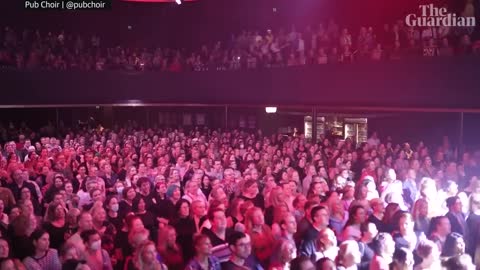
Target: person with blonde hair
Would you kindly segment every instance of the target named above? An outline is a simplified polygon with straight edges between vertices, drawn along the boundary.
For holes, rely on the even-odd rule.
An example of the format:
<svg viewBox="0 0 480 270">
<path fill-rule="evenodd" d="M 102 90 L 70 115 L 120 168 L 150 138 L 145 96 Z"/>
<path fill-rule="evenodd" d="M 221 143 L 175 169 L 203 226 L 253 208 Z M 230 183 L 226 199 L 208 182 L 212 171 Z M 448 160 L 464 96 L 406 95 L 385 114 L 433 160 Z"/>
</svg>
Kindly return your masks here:
<svg viewBox="0 0 480 270">
<path fill-rule="evenodd" d="M 149 231 L 145 228 L 137 228 L 129 232 L 128 237 L 128 242 L 134 251 L 145 242 L 149 241 Z M 125 269 L 135 269 L 133 268 L 132 268 L 134 264 L 133 260 L 134 256 L 127 256 L 125 260 L 125 265 L 127 268 Z"/>
<path fill-rule="evenodd" d="M 358 265 L 361 261 L 361 254 L 359 250 L 359 246 L 357 242 L 353 240 L 348 240 L 341 243 L 338 250 L 338 255 L 336 259 L 337 270 L 356 270 Z"/>
<path fill-rule="evenodd" d="M 420 185 L 420 192 L 421 198 L 425 199 L 428 203 L 429 204 L 428 215 L 429 218 L 445 214 L 442 210 L 442 205 L 436 202 L 438 194 L 435 180 L 425 177 L 421 180 Z"/>
<path fill-rule="evenodd" d="M 159 257 L 157 251 L 155 247 L 155 243 L 151 241 L 146 241 L 141 244 L 136 248 L 134 257 L 133 258 L 133 262 L 134 268 L 128 268 L 128 270 L 165 270 L 168 268 L 159 261 Z"/>
<path fill-rule="evenodd" d="M 274 252 L 268 269 L 271 270 L 286 270 L 290 269 L 290 261 L 294 259 L 296 257 L 295 250 L 295 243 L 286 239 L 281 239 L 276 247 L 275 252 Z"/>
<path fill-rule="evenodd" d="M 412 212 L 412 216 L 414 223 L 414 231 L 417 232 L 422 232 L 425 234 L 427 233 L 430 225 L 430 218 L 428 217 L 428 213 L 429 205 L 427 200 L 423 198 L 421 198 L 414 202 Z"/>
<path fill-rule="evenodd" d="M 421 263 L 415 266 L 414 270 L 441 269 L 440 252 L 437 245 L 434 242 L 427 239 L 422 239 L 418 244 L 416 250 L 416 254 L 422 259 Z"/>
</svg>

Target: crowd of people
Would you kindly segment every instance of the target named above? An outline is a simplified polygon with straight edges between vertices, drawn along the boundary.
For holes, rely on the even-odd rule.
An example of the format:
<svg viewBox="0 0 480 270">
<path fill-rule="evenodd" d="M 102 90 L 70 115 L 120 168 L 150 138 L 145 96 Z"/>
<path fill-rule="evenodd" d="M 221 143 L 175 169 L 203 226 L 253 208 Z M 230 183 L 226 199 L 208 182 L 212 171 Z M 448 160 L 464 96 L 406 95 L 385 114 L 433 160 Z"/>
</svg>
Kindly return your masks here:
<svg viewBox="0 0 480 270">
<path fill-rule="evenodd" d="M 0 270 L 24 269 L 31 270 L 110 269 L 133 270 L 164 269 L 211 270 L 246 269 L 304 270 L 323 269 L 362 270 L 394 270 L 423 269 L 471 270 L 480 264 L 480 152 L 458 153 L 445 136 L 441 145 L 427 146 L 423 142 L 398 144 L 388 137 L 382 141 L 374 131 L 366 143 L 356 144 L 350 137 L 345 140 L 327 137 L 317 142 L 308 142 L 302 134 L 266 136 L 262 131 L 214 130 L 206 128 L 183 129 L 135 128 L 132 124 L 112 129 L 92 128 L 70 129 L 51 137 L 46 137 L 25 127 L 0 130 L 2 135 L 10 138 L 1 146 L 0 178 Z"/>
<path fill-rule="evenodd" d="M 38 30 L 15 30 L 7 26 L 0 33 L 0 66 L 24 69 L 68 70 L 114 70 L 141 71 L 145 70 L 178 72 L 185 71 L 228 70 L 249 69 L 359 62 L 394 60 L 423 56 L 428 57 L 479 54 L 480 43 L 471 40 L 472 28 L 460 27 L 439 27 L 423 28 L 406 26 L 403 19 L 391 24 L 385 24 L 383 28 L 363 27 L 352 29 L 341 27 L 331 19 L 329 22 L 307 27 L 301 31 L 293 27 L 287 30 L 279 29 L 275 31 L 268 29 L 261 31 L 244 31 L 224 41 L 201 46 L 194 50 L 163 48 L 128 48 L 124 46 L 111 47 L 105 46 L 99 34 L 88 37 L 67 33 L 63 31 L 42 33 Z M 463 16 L 474 16 L 467 11 Z"/>
</svg>

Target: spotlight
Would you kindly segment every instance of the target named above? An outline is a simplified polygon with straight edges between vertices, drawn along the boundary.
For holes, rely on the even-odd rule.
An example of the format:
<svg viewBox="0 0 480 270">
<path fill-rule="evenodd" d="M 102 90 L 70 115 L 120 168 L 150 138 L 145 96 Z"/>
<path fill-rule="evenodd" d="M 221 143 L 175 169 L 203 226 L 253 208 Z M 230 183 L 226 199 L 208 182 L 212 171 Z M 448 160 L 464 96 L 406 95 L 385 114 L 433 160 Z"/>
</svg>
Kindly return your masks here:
<svg viewBox="0 0 480 270">
<path fill-rule="evenodd" d="M 265 109 L 266 113 L 276 113 L 277 111 L 277 107 L 266 107 Z"/>
<path fill-rule="evenodd" d="M 175 2 L 179 5 L 182 3 L 181 0 L 175 0 Z"/>
</svg>

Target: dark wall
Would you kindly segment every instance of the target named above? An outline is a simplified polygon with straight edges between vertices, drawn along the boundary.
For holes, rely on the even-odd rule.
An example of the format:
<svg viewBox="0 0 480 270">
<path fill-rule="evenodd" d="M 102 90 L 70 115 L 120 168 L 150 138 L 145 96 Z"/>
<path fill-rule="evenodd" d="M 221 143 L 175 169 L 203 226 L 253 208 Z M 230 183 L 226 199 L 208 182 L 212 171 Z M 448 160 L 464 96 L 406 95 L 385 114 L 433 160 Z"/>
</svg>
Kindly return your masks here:
<svg viewBox="0 0 480 270">
<path fill-rule="evenodd" d="M 77 104 L 102 104 L 125 103 L 129 100 L 139 100 L 145 103 L 212 104 L 286 105 L 335 106 L 341 111 L 353 106 L 383 107 L 426 108 L 480 109 L 480 96 L 478 92 L 480 58 L 472 57 L 451 57 L 453 58 L 415 59 L 395 62 L 365 63 L 260 70 L 165 73 L 146 72 L 142 73 L 113 72 L 31 71 L 0 70 L 0 82 L 9 95 L 2 95 L 0 105 Z"/>
</svg>

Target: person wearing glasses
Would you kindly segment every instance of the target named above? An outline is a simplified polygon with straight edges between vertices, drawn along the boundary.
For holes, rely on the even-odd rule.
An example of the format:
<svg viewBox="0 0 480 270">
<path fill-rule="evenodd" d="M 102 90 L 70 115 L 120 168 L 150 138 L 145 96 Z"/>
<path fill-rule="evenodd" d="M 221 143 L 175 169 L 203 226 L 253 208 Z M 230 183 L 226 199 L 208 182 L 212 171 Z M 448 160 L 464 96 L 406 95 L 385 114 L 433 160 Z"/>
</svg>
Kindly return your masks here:
<svg viewBox="0 0 480 270">
<path fill-rule="evenodd" d="M 252 249 L 250 237 L 246 234 L 241 232 L 235 232 L 231 234 L 228 240 L 228 244 L 231 251 L 231 255 L 228 261 L 221 263 L 221 270 L 247 269 L 251 269 L 247 265 L 247 260 L 251 254 Z"/>
</svg>

